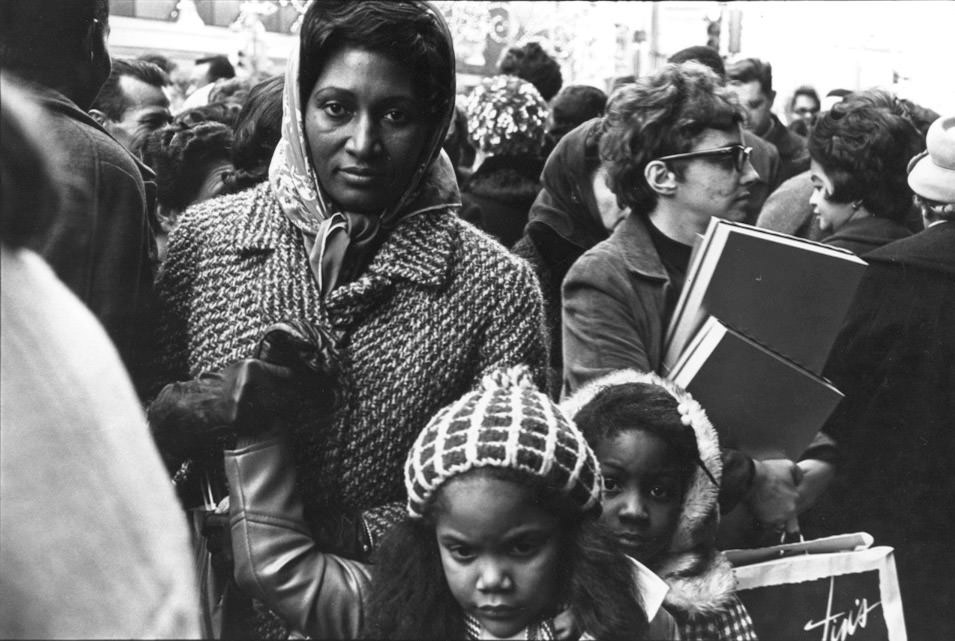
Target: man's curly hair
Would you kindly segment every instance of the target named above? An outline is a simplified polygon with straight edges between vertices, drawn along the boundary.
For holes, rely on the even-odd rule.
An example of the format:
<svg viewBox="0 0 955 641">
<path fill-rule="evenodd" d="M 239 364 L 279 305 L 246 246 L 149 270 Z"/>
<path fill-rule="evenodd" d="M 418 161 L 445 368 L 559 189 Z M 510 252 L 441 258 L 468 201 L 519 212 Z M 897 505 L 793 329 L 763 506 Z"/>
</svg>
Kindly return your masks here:
<svg viewBox="0 0 955 641">
<path fill-rule="evenodd" d="M 833 192 L 827 197 L 838 204 L 860 201 L 872 215 L 902 222 L 908 214 L 913 194 L 908 186 L 906 167 L 910 158 L 925 149 L 924 139 L 914 123 L 895 107 L 895 101 L 880 103 L 878 93 L 868 100 L 854 94 L 852 99 L 834 105 L 832 109 L 821 116 L 813 129 L 809 142 L 810 155 L 825 171 L 833 185 Z"/>
<path fill-rule="evenodd" d="M 722 86 L 720 78 L 709 68 L 696 62 L 686 62 L 681 64 L 669 64 L 653 75 L 638 79 L 636 83 L 620 86 L 609 99 L 600 146 L 600 154 L 606 166 L 608 186 L 617 197 L 618 205 L 646 215 L 655 208 L 658 196 L 645 181 L 644 170 L 650 161 L 661 156 L 689 152 L 696 139 L 708 129 L 731 130 L 739 126 L 744 117 L 734 96 Z M 683 178 L 681 165 L 675 164 L 671 168 L 679 180 Z"/>
</svg>

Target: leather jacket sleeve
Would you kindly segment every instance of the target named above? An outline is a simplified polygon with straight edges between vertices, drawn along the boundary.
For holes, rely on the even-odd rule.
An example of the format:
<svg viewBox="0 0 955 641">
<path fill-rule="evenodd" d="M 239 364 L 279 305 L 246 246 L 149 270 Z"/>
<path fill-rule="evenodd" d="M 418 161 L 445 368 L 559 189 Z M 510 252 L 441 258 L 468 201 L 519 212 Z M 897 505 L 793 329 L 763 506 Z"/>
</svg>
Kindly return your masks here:
<svg viewBox="0 0 955 641">
<path fill-rule="evenodd" d="M 287 447 L 279 438 L 268 438 L 225 452 L 225 466 L 230 489 L 230 514 L 235 578 L 239 587 L 249 595 L 258 598 L 296 630 L 315 638 L 357 638 L 362 629 L 365 599 L 370 585 L 370 571 L 367 565 L 323 552 L 317 546 L 304 519 L 303 505 L 295 487 L 295 466 Z"/>
</svg>

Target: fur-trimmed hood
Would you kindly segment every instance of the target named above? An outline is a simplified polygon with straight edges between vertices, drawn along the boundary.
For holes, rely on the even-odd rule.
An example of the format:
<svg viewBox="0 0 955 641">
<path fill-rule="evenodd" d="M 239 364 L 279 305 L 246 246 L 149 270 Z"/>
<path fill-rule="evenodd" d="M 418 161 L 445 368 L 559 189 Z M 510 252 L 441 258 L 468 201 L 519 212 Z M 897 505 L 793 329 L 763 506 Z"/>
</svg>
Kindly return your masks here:
<svg viewBox="0 0 955 641">
<path fill-rule="evenodd" d="M 718 612 L 734 595 L 736 584 L 730 564 L 714 545 L 719 518 L 718 496 L 719 490 L 704 470 L 697 468 L 686 491 L 681 509 L 680 520 L 665 557 L 651 568 L 669 584 L 670 590 L 666 598 L 666 605 L 672 610 L 688 616 Z M 721 483 L 722 465 L 718 436 L 702 407 L 683 389 L 653 373 L 642 373 L 635 370 L 621 370 L 595 380 L 563 401 L 559 406 L 572 418 L 604 388 L 631 383 L 642 383 L 660 386 L 669 392 L 684 409 L 696 437 L 701 461 L 713 479 Z"/>
</svg>

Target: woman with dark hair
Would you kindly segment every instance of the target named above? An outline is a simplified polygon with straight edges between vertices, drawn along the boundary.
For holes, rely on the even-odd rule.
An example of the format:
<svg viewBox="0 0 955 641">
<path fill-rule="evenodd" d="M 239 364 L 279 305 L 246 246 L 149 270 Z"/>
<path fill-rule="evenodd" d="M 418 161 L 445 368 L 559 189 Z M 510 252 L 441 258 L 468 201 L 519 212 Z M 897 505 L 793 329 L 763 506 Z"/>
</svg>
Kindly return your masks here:
<svg viewBox="0 0 955 641">
<path fill-rule="evenodd" d="M 491 368 L 527 362 L 541 384 L 546 356 L 539 289 L 528 266 L 456 216 L 460 200 L 453 169 L 440 149 L 453 113 L 455 73 L 450 33 L 440 15 L 427 2 L 313 2 L 303 19 L 299 50 L 291 56 L 284 82 L 282 137 L 270 164 L 270 180 L 240 193 L 214 199 L 188 210 L 174 234 L 158 285 L 164 303 L 162 383 L 216 374 L 228 365 L 252 355 L 265 330 L 276 321 L 301 320 L 332 335 L 341 363 L 341 407 L 331 422 L 305 412 L 290 431 L 308 521 L 326 508 L 355 512 L 405 499 L 401 463 L 418 430 L 436 410 L 470 389 Z M 177 403 L 191 387 L 171 385 L 156 403 Z M 166 450 L 167 462 L 174 467 L 199 451 Z M 204 444 L 215 449 L 215 437 Z"/>
<path fill-rule="evenodd" d="M 168 236 L 175 227 L 181 214 L 190 206 L 224 193 L 224 178 L 232 172 L 231 154 L 233 138 L 232 130 L 222 123 L 209 121 L 189 126 L 182 124 L 167 125 L 151 133 L 147 138 L 143 148 L 144 162 L 156 172 L 157 182 L 157 215 L 160 227 L 157 237 L 158 258 L 160 262 L 165 258 Z"/>
<path fill-rule="evenodd" d="M 824 235 L 822 242 L 861 254 L 911 234 L 904 224 L 912 205 L 912 193 L 906 182 L 906 162 L 925 147 L 922 136 L 908 119 L 862 102 L 847 101 L 836 105 L 820 118 L 813 129 L 810 142 L 812 194 L 809 200 Z"/>
<path fill-rule="evenodd" d="M 234 172 L 225 177 L 227 193 L 236 193 L 265 181 L 268 177 L 268 168 L 275 149 L 281 137 L 282 109 L 282 96 L 284 89 L 284 76 L 275 76 L 261 82 L 252 88 L 235 124 L 235 132 L 232 156 Z"/>
</svg>

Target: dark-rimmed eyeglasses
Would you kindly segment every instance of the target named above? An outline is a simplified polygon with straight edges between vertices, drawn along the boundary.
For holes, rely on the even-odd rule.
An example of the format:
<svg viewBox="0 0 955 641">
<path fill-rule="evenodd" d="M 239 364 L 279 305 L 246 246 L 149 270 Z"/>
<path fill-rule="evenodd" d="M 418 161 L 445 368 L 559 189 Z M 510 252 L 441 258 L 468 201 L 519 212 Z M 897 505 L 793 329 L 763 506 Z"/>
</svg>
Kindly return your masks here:
<svg viewBox="0 0 955 641">
<path fill-rule="evenodd" d="M 734 144 L 723 147 L 669 155 L 653 159 L 665 163 L 670 161 L 709 157 L 728 157 L 732 159 L 734 167 L 741 174 L 744 170 L 753 148 L 739 144 Z"/>
</svg>

